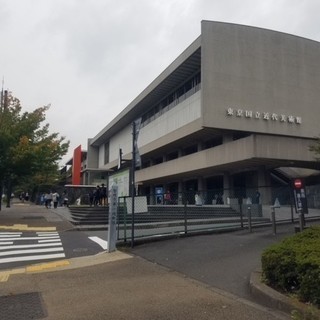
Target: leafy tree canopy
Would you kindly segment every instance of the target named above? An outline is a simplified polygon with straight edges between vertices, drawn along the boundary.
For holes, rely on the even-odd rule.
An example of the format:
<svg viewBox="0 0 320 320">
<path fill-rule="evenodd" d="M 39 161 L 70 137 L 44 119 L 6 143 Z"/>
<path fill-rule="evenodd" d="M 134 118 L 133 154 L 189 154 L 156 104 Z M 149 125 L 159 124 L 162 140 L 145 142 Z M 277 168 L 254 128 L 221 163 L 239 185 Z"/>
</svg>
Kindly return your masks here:
<svg viewBox="0 0 320 320">
<path fill-rule="evenodd" d="M 49 106 L 40 107 L 31 112 L 22 112 L 20 101 L 9 93 L 1 103 L 0 112 L 0 185 L 13 186 L 22 181 L 26 181 L 37 184 L 52 184 L 58 177 L 58 162 L 67 153 L 69 146 L 69 141 L 67 141 L 57 133 L 49 133 L 49 124 L 44 123 Z"/>
</svg>

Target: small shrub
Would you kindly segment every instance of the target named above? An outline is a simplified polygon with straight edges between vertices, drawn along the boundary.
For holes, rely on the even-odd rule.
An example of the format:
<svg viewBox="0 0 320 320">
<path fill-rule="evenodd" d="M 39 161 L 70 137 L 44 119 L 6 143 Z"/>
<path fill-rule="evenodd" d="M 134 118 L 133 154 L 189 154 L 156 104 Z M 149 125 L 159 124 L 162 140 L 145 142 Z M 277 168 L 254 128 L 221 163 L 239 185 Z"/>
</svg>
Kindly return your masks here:
<svg viewBox="0 0 320 320">
<path fill-rule="evenodd" d="M 298 275 L 296 272 L 296 262 L 295 253 L 284 246 L 275 246 L 275 245 L 266 250 L 262 257 L 263 275 L 268 285 L 285 292 L 290 292 L 296 287 L 298 283 L 297 279 Z"/>
<path fill-rule="evenodd" d="M 320 305 L 320 267 L 316 268 L 315 269 L 311 268 L 304 273 L 301 277 L 300 283 L 299 297 L 301 300 L 305 302 L 309 302 L 319 307 Z"/>
<path fill-rule="evenodd" d="M 320 226 L 307 229 L 302 232 L 287 238 L 280 242 L 271 246 L 265 250 L 262 255 L 262 266 L 263 276 L 267 284 L 274 288 L 287 293 L 295 293 L 302 301 L 314 304 L 316 306 L 320 307 Z"/>
</svg>

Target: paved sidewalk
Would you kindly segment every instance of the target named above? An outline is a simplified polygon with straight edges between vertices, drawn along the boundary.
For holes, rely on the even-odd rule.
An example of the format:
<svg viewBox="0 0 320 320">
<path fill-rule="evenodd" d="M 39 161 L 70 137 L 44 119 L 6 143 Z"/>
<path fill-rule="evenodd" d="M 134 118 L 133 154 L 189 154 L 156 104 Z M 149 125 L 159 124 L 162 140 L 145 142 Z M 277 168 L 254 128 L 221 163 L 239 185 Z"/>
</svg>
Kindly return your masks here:
<svg viewBox="0 0 320 320">
<path fill-rule="evenodd" d="M 183 274 L 166 267 L 150 262 L 137 256 L 118 251 L 112 253 L 104 253 L 94 256 L 64 260 L 44 267 L 37 265 L 8 271 L 0 287 L 0 313 L 3 319 L 49 319 L 60 320 L 75 319 L 79 320 L 102 319 L 182 319 L 187 320 L 195 319 L 200 320 L 219 319 L 258 319 L 262 320 L 283 319 L 289 319 L 288 315 L 283 314 L 276 310 L 266 308 L 222 290 L 190 278 Z M 29 228 L 44 227 L 54 227 L 58 230 L 69 230 L 72 226 L 52 209 L 48 210 L 42 207 L 24 204 L 16 204 L 11 207 L 0 211 L 0 229 L 6 226 L 25 225 Z"/>
<path fill-rule="evenodd" d="M 203 284 L 168 269 L 152 263 L 138 257 L 133 257 L 124 253 L 115 252 L 110 254 L 104 253 L 102 259 L 100 255 L 92 259 L 98 259 L 100 263 L 89 267 L 79 267 L 75 269 L 67 269 L 62 271 L 18 274 L 11 276 L 7 282 L 1 283 L 0 292 L 0 309 L 3 319 L 32 319 L 36 314 L 39 319 L 66 320 L 113 319 L 117 320 L 126 319 L 139 319 L 144 320 L 157 319 L 210 320 L 234 319 L 259 320 L 290 319 L 278 313 L 212 288 L 208 288 Z M 115 255 L 117 255 L 117 259 L 109 259 Z"/>
<path fill-rule="evenodd" d="M 48 209 L 43 206 L 35 205 L 29 202 L 21 202 L 16 200 L 11 204 L 10 208 L 6 208 L 3 204 L 0 213 L 0 231 L 9 230 L 25 230 L 23 231 L 32 230 L 37 231 L 39 230 L 48 231 L 52 230 L 63 231 L 71 230 L 75 227 L 66 219 L 62 216 L 54 212 L 60 209 Z"/>
</svg>

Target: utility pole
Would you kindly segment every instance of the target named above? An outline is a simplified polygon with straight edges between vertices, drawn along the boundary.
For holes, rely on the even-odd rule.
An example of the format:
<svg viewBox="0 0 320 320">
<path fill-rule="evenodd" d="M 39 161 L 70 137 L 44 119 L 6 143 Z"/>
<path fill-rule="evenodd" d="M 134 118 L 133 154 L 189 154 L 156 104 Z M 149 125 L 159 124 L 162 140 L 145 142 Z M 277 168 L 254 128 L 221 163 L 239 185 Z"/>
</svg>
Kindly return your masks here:
<svg viewBox="0 0 320 320">
<path fill-rule="evenodd" d="M 2 113 L 4 104 L 4 93 L 3 89 L 4 85 L 4 78 L 3 76 L 2 83 L 1 95 L 0 100 L 1 98 L 0 105 L 0 113 Z M 4 189 L 3 185 L 3 181 L 0 177 L 0 210 L 1 212 L 2 202 L 2 197 Z"/>
<path fill-rule="evenodd" d="M 0 102 L 0 114 L 4 112 L 4 111 L 8 109 L 8 90 L 4 90 L 4 76 L 2 79 L 2 84 Z M 4 177 L 2 175 L 0 182 L 0 209 L 1 211 L 2 200 L 2 196 L 4 193 L 4 183 L 3 179 Z M 9 188 L 7 192 L 7 207 L 10 207 L 11 193 L 11 187 L 7 187 Z M 9 192 L 10 190 L 10 194 Z"/>
<path fill-rule="evenodd" d="M 132 137 L 133 135 L 132 144 L 132 159 L 131 180 L 131 186 L 132 208 L 132 234 L 131 247 L 135 246 L 134 245 L 134 233 L 135 213 L 135 197 L 136 193 L 135 180 L 135 171 L 136 167 L 141 167 L 141 159 L 138 148 L 137 143 L 137 141 L 140 129 L 141 122 L 141 118 L 136 119 L 138 120 L 133 121 L 132 126 Z"/>
<path fill-rule="evenodd" d="M 131 246 L 133 249 L 134 245 L 134 230 L 135 210 L 135 172 L 136 152 L 136 125 L 135 121 L 133 121 L 132 126 L 132 154 L 131 181 L 131 190 L 132 204 L 131 202 L 132 208 L 132 221 L 131 240 Z"/>
<path fill-rule="evenodd" d="M 1 96 L 0 111 L 5 111 L 3 110 L 7 109 L 8 105 L 8 90 L 4 90 L 4 79 L 3 77 L 2 82 Z"/>
</svg>

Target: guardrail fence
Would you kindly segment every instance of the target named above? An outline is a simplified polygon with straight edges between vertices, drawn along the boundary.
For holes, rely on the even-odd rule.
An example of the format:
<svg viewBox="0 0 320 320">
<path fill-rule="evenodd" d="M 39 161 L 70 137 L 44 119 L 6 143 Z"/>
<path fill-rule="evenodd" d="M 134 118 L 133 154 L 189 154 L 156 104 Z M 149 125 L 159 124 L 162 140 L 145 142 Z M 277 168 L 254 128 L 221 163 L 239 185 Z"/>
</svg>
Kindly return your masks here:
<svg viewBox="0 0 320 320">
<path fill-rule="evenodd" d="M 272 207 L 276 203 L 281 206 L 273 209 L 276 223 L 289 222 L 295 223 L 299 222 L 299 216 L 295 211 L 291 188 L 287 187 L 258 187 L 260 188 L 245 189 L 197 191 L 192 191 L 180 193 L 170 193 L 135 196 L 134 214 L 132 214 L 132 197 L 119 197 L 118 222 L 118 241 L 132 241 L 132 230 L 134 230 L 134 240 L 152 237 L 187 234 L 199 232 L 213 232 L 221 230 L 247 228 L 251 231 L 254 226 L 272 223 Z M 320 186 L 307 188 L 307 198 L 309 206 L 309 213 L 304 216 L 306 220 L 320 218 Z"/>
</svg>

